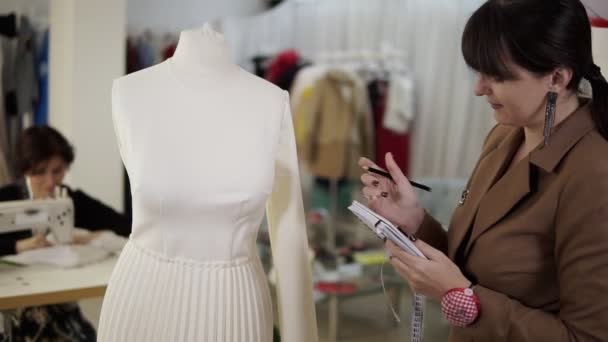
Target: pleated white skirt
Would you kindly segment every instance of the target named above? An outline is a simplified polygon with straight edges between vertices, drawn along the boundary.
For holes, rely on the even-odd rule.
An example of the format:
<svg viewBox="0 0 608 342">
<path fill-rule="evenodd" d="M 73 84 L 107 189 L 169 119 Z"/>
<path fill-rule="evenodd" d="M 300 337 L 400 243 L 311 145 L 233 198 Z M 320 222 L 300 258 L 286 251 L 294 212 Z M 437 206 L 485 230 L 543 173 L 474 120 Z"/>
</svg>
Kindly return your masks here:
<svg viewBox="0 0 608 342">
<path fill-rule="evenodd" d="M 226 262 L 200 262 L 169 259 L 139 246 L 130 240 L 125 247 L 114 270 L 103 301 L 98 334 L 98 342 L 164 341 L 267 342 L 272 342 L 272 310 L 268 287 L 260 261 L 257 257 Z"/>
</svg>

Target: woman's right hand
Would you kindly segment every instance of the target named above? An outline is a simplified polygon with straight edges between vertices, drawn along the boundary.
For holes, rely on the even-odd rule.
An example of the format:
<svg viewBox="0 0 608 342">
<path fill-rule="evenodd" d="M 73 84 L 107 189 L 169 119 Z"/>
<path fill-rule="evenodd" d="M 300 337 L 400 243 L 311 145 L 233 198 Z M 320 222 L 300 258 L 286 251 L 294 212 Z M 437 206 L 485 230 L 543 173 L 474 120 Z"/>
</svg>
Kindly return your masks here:
<svg viewBox="0 0 608 342">
<path fill-rule="evenodd" d="M 415 234 L 422 223 L 425 214 L 424 210 L 420 208 L 417 197 L 413 188 L 404 174 L 396 163 L 391 153 L 387 153 L 385 159 L 388 170 L 395 182 L 382 176 L 367 172 L 361 176 L 361 180 L 364 186 L 363 193 L 367 199 L 369 207 L 398 226 L 400 229 L 409 234 Z M 368 167 L 381 169 L 367 158 L 360 158 L 359 165 L 366 171 Z"/>
<path fill-rule="evenodd" d="M 51 246 L 51 244 L 44 235 L 37 234 L 32 237 L 16 241 L 15 249 L 17 253 L 21 253 L 30 250 L 47 247 Z"/>
</svg>

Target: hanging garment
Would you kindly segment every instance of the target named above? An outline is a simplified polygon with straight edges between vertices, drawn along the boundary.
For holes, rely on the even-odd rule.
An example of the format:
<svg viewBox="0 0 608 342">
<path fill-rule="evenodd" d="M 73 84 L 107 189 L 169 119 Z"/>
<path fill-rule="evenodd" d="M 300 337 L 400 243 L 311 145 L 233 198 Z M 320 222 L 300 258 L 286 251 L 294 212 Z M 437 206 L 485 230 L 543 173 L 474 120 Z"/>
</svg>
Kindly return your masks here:
<svg viewBox="0 0 608 342">
<path fill-rule="evenodd" d="M 357 162 L 360 156 L 373 156 L 373 126 L 368 97 L 362 82 L 356 75 L 350 72 L 336 69 L 329 72 L 315 84 L 311 97 L 303 109 L 305 115 L 310 118 L 311 125 L 307 135 L 302 145 L 301 157 L 309 166 L 314 176 L 334 179 L 345 177 L 353 179 L 358 178 L 360 171 Z"/>
<path fill-rule="evenodd" d="M 3 56 L 3 66 L 2 77 L 5 113 L 7 117 L 16 116 L 18 112 L 16 89 L 16 67 L 15 62 L 16 44 L 15 39 L 10 39 L 0 36 L 0 45 Z"/>
<path fill-rule="evenodd" d="M 388 83 L 383 80 L 377 80 L 370 83 L 368 87 L 370 100 L 373 110 L 375 138 L 375 161 L 381 168 L 386 168 L 385 161 L 385 156 L 387 152 L 391 152 L 396 162 L 406 176 L 409 172 L 410 152 L 410 137 L 408 133 L 397 133 L 384 127 L 383 123 L 385 113 L 388 90 Z"/>
<path fill-rule="evenodd" d="M 153 57 L 152 64 L 153 65 L 157 64 L 165 60 L 163 52 L 165 47 L 166 47 L 166 43 L 162 37 L 156 34 L 150 33 L 147 36 L 147 40 L 150 45 Z"/>
<path fill-rule="evenodd" d="M 14 14 L 10 14 L 8 15 L 4 15 L 0 16 L 0 35 L 10 38 L 14 38 L 17 34 L 16 15 Z"/>
<path fill-rule="evenodd" d="M 303 96 L 308 97 L 314 84 L 321 78 L 326 75 L 326 74 L 329 69 L 326 65 L 311 65 L 303 67 L 298 71 L 292 84 L 290 90 L 290 97 L 291 105 L 294 110 L 299 108 Z M 297 111 L 293 113 L 294 117 L 297 117 L 300 113 Z"/>
<path fill-rule="evenodd" d="M 284 90 L 289 91 L 298 71 L 301 67 L 300 62 L 300 56 L 297 51 L 291 49 L 280 53 L 276 57 L 271 60 L 265 76 L 267 80 L 275 84 Z"/>
<path fill-rule="evenodd" d="M 387 129 L 399 134 L 403 134 L 408 132 L 410 124 L 414 117 L 414 89 L 413 80 L 408 76 L 397 73 L 393 73 L 390 78 L 389 83 L 389 87 L 387 97 L 386 111 L 383 120 L 383 126 Z"/>
<path fill-rule="evenodd" d="M 48 108 L 49 104 L 48 93 L 48 87 L 49 77 L 48 73 L 49 67 L 49 32 L 47 29 L 44 33 L 38 56 L 37 65 L 39 93 L 39 100 L 35 111 L 34 120 L 34 125 L 44 125 L 48 124 Z"/>
<path fill-rule="evenodd" d="M 27 113 L 30 115 L 34 113 L 34 109 L 39 98 L 38 91 L 38 82 L 37 73 L 35 69 L 36 61 L 34 32 L 27 17 L 23 16 L 21 18 L 17 42 L 15 60 L 17 111 L 18 115 L 23 115 Z"/>
<path fill-rule="evenodd" d="M 266 74 L 267 64 L 270 59 L 270 57 L 269 56 L 261 55 L 257 55 L 251 58 L 251 62 L 253 66 L 253 70 L 252 71 L 256 76 L 264 78 Z"/>
<path fill-rule="evenodd" d="M 163 49 L 163 60 L 165 60 L 173 56 L 177 46 L 177 43 L 171 43 Z"/>
<path fill-rule="evenodd" d="M 0 82 L 0 186 L 10 183 L 12 180 L 11 174 L 7 160 L 8 157 L 5 151 L 9 148 L 8 142 L 8 138 L 6 125 L 6 121 L 4 101 L 2 82 Z M 2 79 L 3 65 L 3 55 L 4 54 L 0 53 L 0 80 Z"/>
<path fill-rule="evenodd" d="M 150 41 L 146 36 L 143 36 L 138 38 L 137 44 L 138 60 L 140 68 L 146 68 L 152 66 L 155 62 L 155 56 L 152 45 Z"/>
<path fill-rule="evenodd" d="M 290 96 L 291 108 L 293 109 L 294 125 L 295 134 L 299 153 L 308 134 L 311 126 L 310 121 L 310 117 L 306 115 L 311 113 L 306 109 L 309 108 L 309 102 L 311 99 L 315 83 L 327 73 L 328 69 L 326 66 L 314 65 L 304 67 L 298 71 L 290 90 Z"/>
<path fill-rule="evenodd" d="M 126 44 L 126 73 L 129 74 L 137 71 L 142 68 L 140 63 L 139 50 L 137 44 L 133 38 L 128 38 Z"/>
</svg>

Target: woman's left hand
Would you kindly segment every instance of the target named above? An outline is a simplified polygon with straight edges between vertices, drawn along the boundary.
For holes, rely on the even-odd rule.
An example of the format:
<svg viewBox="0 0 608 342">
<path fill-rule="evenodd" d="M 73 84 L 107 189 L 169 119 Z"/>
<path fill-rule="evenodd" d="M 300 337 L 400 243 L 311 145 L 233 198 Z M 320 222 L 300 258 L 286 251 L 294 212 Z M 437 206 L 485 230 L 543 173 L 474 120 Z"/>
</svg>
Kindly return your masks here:
<svg viewBox="0 0 608 342">
<path fill-rule="evenodd" d="M 465 277 L 457 266 L 443 253 L 420 240 L 413 242 L 428 259 L 428 260 L 415 256 L 409 254 L 389 240 L 385 245 L 391 254 L 390 261 L 395 269 L 410 285 L 412 291 L 440 301 L 444 294 L 451 289 L 456 288 L 465 288 L 470 286 L 471 282 Z"/>
</svg>

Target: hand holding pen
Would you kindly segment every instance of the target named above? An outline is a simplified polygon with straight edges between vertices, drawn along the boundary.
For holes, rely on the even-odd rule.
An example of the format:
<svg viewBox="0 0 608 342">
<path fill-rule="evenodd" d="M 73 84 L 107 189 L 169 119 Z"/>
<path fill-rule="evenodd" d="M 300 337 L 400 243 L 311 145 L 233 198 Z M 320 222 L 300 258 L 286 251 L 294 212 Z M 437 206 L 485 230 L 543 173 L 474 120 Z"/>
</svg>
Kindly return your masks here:
<svg viewBox="0 0 608 342">
<path fill-rule="evenodd" d="M 373 167 L 367 167 L 366 169 L 367 171 L 384 177 L 387 178 L 392 181 L 395 182 L 390 173 L 387 172 Z M 421 189 L 428 192 L 431 192 L 431 188 L 423 184 L 408 180 L 410 184 L 414 187 Z"/>
<path fill-rule="evenodd" d="M 368 207 L 397 225 L 407 234 L 415 234 L 422 222 L 425 214 L 424 210 L 419 206 L 417 196 L 413 187 L 424 187 L 428 192 L 431 189 L 419 183 L 410 182 L 400 169 L 394 160 L 393 155 L 388 152 L 385 158 L 388 174 L 370 160 L 366 158 L 360 158 L 359 164 L 365 172 L 361 177 L 363 185 L 363 193 L 368 202 Z"/>
</svg>

